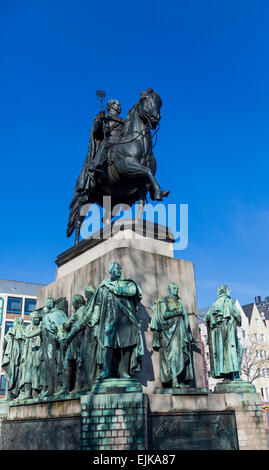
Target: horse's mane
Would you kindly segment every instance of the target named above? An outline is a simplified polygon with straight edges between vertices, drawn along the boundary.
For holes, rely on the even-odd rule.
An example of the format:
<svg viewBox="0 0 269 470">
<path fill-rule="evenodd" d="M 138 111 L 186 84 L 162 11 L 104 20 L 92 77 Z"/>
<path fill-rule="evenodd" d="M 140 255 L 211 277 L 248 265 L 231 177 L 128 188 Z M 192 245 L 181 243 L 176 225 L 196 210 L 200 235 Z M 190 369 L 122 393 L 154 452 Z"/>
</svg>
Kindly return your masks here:
<svg viewBox="0 0 269 470">
<path fill-rule="evenodd" d="M 140 102 L 142 97 L 148 95 L 153 92 L 154 94 L 154 90 L 152 88 L 148 88 L 145 92 L 140 91 L 141 96 L 137 103 L 134 105 L 132 107 L 129 111 L 125 122 L 123 127 L 121 131 L 121 135 L 122 137 L 127 135 L 128 133 L 131 121 L 131 118 L 133 114 L 136 110 Z"/>
<path fill-rule="evenodd" d="M 133 105 L 131 109 L 129 111 L 127 115 L 126 120 L 123 127 L 121 131 L 121 136 L 126 136 L 128 133 L 130 125 L 131 119 L 131 117 L 133 113 L 136 109 L 137 105 L 138 105 L 139 101 L 137 103 Z"/>
</svg>

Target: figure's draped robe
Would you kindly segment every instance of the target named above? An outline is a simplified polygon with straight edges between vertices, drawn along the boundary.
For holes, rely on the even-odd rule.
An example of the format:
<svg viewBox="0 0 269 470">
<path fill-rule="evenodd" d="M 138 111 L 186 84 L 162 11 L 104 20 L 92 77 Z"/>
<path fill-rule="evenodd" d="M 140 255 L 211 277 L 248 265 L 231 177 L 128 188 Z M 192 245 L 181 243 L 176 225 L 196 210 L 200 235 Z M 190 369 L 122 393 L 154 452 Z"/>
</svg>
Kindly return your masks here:
<svg viewBox="0 0 269 470">
<path fill-rule="evenodd" d="M 242 359 L 242 347 L 238 339 L 237 330 L 237 326 L 241 326 L 241 315 L 230 296 L 226 294 L 221 294 L 213 304 L 208 312 L 205 320 L 207 324 L 208 334 L 208 341 L 210 348 L 210 372 L 212 377 L 217 378 L 224 378 L 228 374 L 239 373 L 240 371 Z"/>
<path fill-rule="evenodd" d="M 153 314 L 151 321 L 150 326 L 153 331 L 153 348 L 159 350 L 160 354 L 160 378 L 162 383 L 165 384 L 182 374 L 183 381 L 187 383 L 191 382 L 194 378 L 193 367 L 191 353 L 191 344 L 194 340 L 190 329 L 188 317 L 183 301 L 181 299 L 175 300 L 168 296 L 166 296 L 156 300 L 152 308 Z M 165 317 L 176 308 L 180 316 L 174 316 L 168 319 Z"/>
<path fill-rule="evenodd" d="M 31 337 L 27 338 L 27 336 L 33 335 L 41 330 L 40 325 L 29 324 L 25 330 L 26 338 L 22 356 L 22 364 L 20 378 L 20 385 L 21 389 L 25 384 L 31 384 L 31 388 L 35 390 L 40 390 L 44 384 L 42 380 L 43 374 L 43 360 L 41 346 L 41 333 L 36 336 Z"/>
<path fill-rule="evenodd" d="M 8 389 L 12 396 L 16 397 L 19 392 L 20 383 L 19 379 L 21 358 L 24 345 L 25 335 L 25 327 L 18 325 L 10 328 L 4 339 L 3 352 L 2 367 L 5 371 L 8 384 Z"/>
<path fill-rule="evenodd" d="M 96 333 L 98 337 L 97 363 L 103 367 L 105 364 L 105 348 L 123 348 L 132 347 L 130 370 L 133 372 L 139 371 L 144 352 L 140 326 L 136 314 L 139 302 L 142 297 L 141 288 L 135 281 L 131 279 L 121 278 L 118 282 L 126 286 L 130 283 L 136 285 L 136 294 L 131 296 L 123 295 L 115 295 L 109 288 L 110 280 L 106 287 L 104 280 L 98 288 L 93 301 L 93 309 L 96 304 L 99 305 L 100 311 L 99 324 L 98 322 Z"/>
</svg>

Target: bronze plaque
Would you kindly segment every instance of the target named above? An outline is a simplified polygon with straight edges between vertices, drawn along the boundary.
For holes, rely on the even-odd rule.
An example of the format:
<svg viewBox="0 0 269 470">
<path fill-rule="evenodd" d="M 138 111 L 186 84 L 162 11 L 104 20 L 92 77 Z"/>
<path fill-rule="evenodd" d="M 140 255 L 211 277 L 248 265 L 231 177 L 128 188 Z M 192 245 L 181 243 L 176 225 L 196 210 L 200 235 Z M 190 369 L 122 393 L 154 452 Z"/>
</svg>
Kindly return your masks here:
<svg viewBox="0 0 269 470">
<path fill-rule="evenodd" d="M 156 450 L 235 450 L 239 448 L 236 428 L 236 424 L 234 412 L 225 412 L 221 413 L 209 412 L 194 412 L 192 413 L 157 414 L 149 414 L 148 419 L 148 428 L 149 434 L 148 439 L 149 449 Z"/>
</svg>

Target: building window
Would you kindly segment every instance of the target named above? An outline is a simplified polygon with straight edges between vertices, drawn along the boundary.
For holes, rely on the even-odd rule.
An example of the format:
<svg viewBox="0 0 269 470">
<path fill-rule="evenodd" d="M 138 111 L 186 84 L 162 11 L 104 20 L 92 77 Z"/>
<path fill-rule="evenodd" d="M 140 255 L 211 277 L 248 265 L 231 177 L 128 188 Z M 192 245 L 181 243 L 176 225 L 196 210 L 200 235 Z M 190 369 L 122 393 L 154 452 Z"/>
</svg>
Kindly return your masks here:
<svg viewBox="0 0 269 470">
<path fill-rule="evenodd" d="M 257 318 L 255 318 L 255 324 L 258 325 L 259 323 L 259 319 Z"/>
<path fill-rule="evenodd" d="M 7 309 L 7 313 L 20 314 L 21 314 L 22 310 L 22 298 L 12 297 L 8 297 Z"/>
<path fill-rule="evenodd" d="M 269 401 L 269 389 L 268 387 L 265 387 L 261 388 L 261 393 L 264 400 L 265 401 Z"/>
<path fill-rule="evenodd" d="M 34 311 L 36 307 L 36 300 L 34 299 L 25 299 L 25 305 L 24 314 L 28 315 Z"/>
<path fill-rule="evenodd" d="M 9 329 L 9 328 L 13 326 L 13 322 L 6 322 L 5 325 L 5 335 L 6 335 Z"/>
<path fill-rule="evenodd" d="M 1 375 L 0 389 L 0 393 L 1 395 L 5 394 L 5 376 L 3 375 Z"/>
<path fill-rule="evenodd" d="M 256 333 L 254 333 L 253 338 L 254 338 L 254 342 L 258 343 L 259 339 L 259 335 Z"/>
</svg>

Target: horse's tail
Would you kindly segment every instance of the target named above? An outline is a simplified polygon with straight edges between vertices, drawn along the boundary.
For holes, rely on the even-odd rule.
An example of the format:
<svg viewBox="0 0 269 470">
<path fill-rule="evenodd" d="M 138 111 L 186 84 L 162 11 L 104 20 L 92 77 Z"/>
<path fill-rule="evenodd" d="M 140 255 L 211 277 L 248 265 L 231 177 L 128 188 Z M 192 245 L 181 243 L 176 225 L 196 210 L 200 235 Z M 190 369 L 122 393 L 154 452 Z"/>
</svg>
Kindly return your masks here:
<svg viewBox="0 0 269 470">
<path fill-rule="evenodd" d="M 79 209 L 79 203 L 78 198 L 73 198 L 72 203 L 71 201 L 70 208 L 69 217 L 67 229 L 67 237 L 70 237 L 74 231 L 77 217 Z"/>
</svg>

